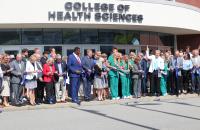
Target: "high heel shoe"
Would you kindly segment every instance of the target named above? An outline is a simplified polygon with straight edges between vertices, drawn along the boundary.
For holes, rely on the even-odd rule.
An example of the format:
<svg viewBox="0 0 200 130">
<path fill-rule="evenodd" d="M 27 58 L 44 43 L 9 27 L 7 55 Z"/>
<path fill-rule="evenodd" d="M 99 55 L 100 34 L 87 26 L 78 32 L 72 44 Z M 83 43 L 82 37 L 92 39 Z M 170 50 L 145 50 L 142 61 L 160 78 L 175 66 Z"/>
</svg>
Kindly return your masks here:
<svg viewBox="0 0 200 130">
<path fill-rule="evenodd" d="M 4 107 L 8 107 L 11 106 L 7 103 L 4 103 L 3 105 Z"/>
</svg>

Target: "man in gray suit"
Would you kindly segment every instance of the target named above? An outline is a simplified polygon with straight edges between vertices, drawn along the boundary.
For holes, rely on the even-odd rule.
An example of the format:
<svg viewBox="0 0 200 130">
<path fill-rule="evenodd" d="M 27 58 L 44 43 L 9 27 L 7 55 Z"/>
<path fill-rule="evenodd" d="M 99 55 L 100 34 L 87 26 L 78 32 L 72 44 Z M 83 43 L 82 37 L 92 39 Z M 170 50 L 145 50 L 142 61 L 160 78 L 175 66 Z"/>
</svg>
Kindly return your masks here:
<svg viewBox="0 0 200 130">
<path fill-rule="evenodd" d="M 12 104 L 18 106 L 18 105 L 22 105 L 21 101 L 20 103 L 20 98 L 22 95 L 22 91 L 23 89 L 22 84 L 24 77 L 25 68 L 25 64 L 22 60 L 22 56 L 21 54 L 17 54 L 16 59 L 17 60 L 12 61 L 10 64 L 12 70 L 11 73 L 12 74 L 11 79 L 11 100 Z"/>
<path fill-rule="evenodd" d="M 183 92 L 183 81 L 182 76 L 183 60 L 183 53 L 178 51 L 178 49 L 175 53 L 175 55 L 172 62 L 172 66 L 174 70 L 175 81 L 176 91 L 176 95 L 179 96 L 179 94 Z"/>
<path fill-rule="evenodd" d="M 197 94 L 200 95 L 200 61 L 199 50 L 197 49 L 195 50 L 193 50 L 193 57 L 191 59 L 193 64 L 192 75 L 192 92 L 195 92 L 196 89 Z"/>
<path fill-rule="evenodd" d="M 94 58 L 93 60 L 92 55 L 93 53 L 91 49 L 88 49 L 87 52 L 87 56 L 84 56 L 81 61 L 82 62 L 82 66 L 84 70 L 85 74 L 82 78 L 83 79 L 83 83 L 84 97 L 85 101 L 90 101 L 91 99 L 91 86 L 93 78 L 93 71 L 95 63 L 94 62 Z"/>
</svg>

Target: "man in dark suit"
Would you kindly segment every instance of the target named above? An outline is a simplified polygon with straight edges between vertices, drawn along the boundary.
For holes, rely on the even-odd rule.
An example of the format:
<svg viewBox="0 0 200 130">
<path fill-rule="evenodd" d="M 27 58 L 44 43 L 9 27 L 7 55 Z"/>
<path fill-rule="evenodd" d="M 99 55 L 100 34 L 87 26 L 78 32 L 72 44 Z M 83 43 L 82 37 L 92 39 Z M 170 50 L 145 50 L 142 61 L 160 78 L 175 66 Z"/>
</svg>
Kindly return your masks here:
<svg viewBox="0 0 200 130">
<path fill-rule="evenodd" d="M 22 56 L 23 55 L 19 54 L 16 56 L 16 60 L 12 61 L 10 65 L 11 67 L 11 71 L 12 69 L 11 73 L 12 77 L 11 75 L 11 101 L 13 105 L 20 105 L 22 104 L 20 100 L 20 99 L 22 95 L 22 83 L 24 76 L 25 68 L 25 64 L 22 60 Z"/>
<path fill-rule="evenodd" d="M 139 53 L 138 55 L 141 59 L 140 64 L 143 71 L 144 72 L 143 75 L 141 83 L 141 87 L 143 96 L 146 96 L 147 92 L 148 94 L 147 87 L 147 80 L 148 66 L 148 61 L 147 57 L 142 54 L 144 53 Z"/>
<path fill-rule="evenodd" d="M 60 54 L 57 54 L 56 57 L 55 68 L 57 73 L 56 73 L 58 77 L 58 78 L 55 85 L 56 98 L 57 102 L 65 102 L 66 96 L 66 86 L 67 70 L 66 63 L 62 61 L 62 58 Z M 60 87 L 61 88 L 62 94 L 61 96 L 59 95 L 60 91 Z"/>
<path fill-rule="evenodd" d="M 72 100 L 73 103 L 76 103 L 80 105 L 80 102 L 78 98 L 78 93 L 80 86 L 80 81 L 81 75 L 83 71 L 82 65 L 80 57 L 80 48 L 75 46 L 74 51 L 71 55 L 69 55 L 67 63 L 68 71 L 70 79 L 70 88 Z"/>
<path fill-rule="evenodd" d="M 83 68 L 84 72 L 84 76 L 82 77 L 83 81 L 83 83 L 84 97 L 85 101 L 90 101 L 91 99 L 91 86 L 93 78 L 93 71 L 95 63 L 93 58 L 92 57 L 93 52 L 91 51 L 93 50 L 89 49 L 87 51 L 87 56 L 84 56 L 81 61 L 82 63 Z"/>
<path fill-rule="evenodd" d="M 44 99 L 44 87 L 45 85 L 43 81 L 43 75 L 42 73 L 43 69 L 41 61 L 40 63 L 41 58 L 40 54 L 35 53 L 34 55 L 35 55 L 37 59 L 36 63 L 38 71 L 37 76 L 37 88 L 35 90 L 35 101 L 37 105 L 41 105 L 39 104 L 43 103 Z"/>
</svg>

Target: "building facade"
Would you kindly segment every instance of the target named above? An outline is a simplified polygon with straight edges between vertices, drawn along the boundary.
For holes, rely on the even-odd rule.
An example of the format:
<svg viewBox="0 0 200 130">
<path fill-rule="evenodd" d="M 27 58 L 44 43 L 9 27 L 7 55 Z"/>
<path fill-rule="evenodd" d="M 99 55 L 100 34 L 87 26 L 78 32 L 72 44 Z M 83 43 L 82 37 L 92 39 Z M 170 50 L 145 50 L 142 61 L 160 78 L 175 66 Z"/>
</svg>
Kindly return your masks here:
<svg viewBox="0 0 200 130">
<path fill-rule="evenodd" d="M 197 0 L 190 1 L 190 0 L 112 0 L 61 0 L 21 0 L 17 1 L 9 0 L 1 0 L 0 9 L 0 52 L 3 53 L 16 54 L 24 48 L 29 48 L 31 54 L 36 46 L 42 50 L 48 50 L 50 47 L 54 47 L 60 53 L 64 55 L 70 54 L 75 46 L 80 46 L 83 55 L 88 48 L 101 51 L 109 54 L 113 45 L 117 47 L 124 54 L 134 50 L 135 52 L 145 50 L 147 45 L 152 49 L 170 49 L 174 50 L 178 48 L 183 48 L 188 45 L 194 48 L 198 47 L 200 43 L 200 2 Z"/>
</svg>

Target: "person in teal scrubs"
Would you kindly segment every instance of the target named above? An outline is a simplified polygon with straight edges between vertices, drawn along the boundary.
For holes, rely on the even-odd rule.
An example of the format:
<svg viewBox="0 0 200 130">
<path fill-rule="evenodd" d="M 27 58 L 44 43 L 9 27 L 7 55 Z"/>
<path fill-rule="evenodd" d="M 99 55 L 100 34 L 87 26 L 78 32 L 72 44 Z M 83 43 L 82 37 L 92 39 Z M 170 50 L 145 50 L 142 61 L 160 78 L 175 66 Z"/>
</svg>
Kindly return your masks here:
<svg viewBox="0 0 200 130">
<path fill-rule="evenodd" d="M 167 82 L 168 68 L 168 64 L 166 59 L 165 61 L 165 56 L 163 55 L 162 57 L 164 61 L 164 70 L 161 70 L 161 74 L 160 85 L 161 92 L 163 96 L 166 96 L 167 94 L 167 86 L 166 88 Z"/>
<path fill-rule="evenodd" d="M 128 59 L 129 60 L 127 55 L 124 55 L 122 61 L 121 59 L 120 65 L 121 71 L 119 72 L 120 76 L 121 83 L 122 89 L 122 98 L 123 98 L 125 99 L 130 97 L 130 72 L 129 67 L 129 63 Z"/>
<path fill-rule="evenodd" d="M 118 53 L 117 48 L 113 48 L 113 54 L 109 56 L 108 60 L 109 64 L 110 71 L 108 73 L 109 79 L 109 83 L 111 94 L 111 98 L 114 100 L 119 99 L 118 94 L 118 84 L 119 74 L 117 70 L 119 68 L 119 64 L 117 60 Z"/>
</svg>

